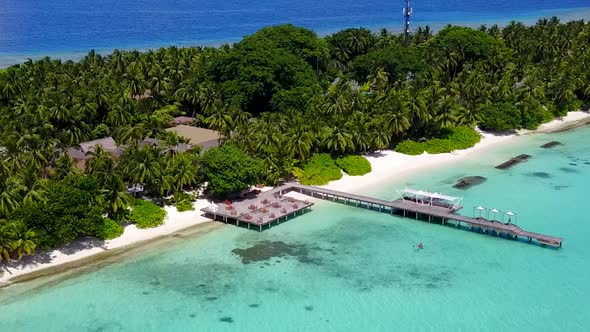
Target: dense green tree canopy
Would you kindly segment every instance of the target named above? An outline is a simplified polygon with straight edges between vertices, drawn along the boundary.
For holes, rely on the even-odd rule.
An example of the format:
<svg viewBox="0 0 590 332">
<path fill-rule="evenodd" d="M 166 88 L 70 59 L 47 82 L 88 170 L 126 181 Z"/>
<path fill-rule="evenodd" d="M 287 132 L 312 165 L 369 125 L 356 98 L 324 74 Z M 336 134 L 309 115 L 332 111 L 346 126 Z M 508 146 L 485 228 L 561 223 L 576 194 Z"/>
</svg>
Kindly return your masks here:
<svg viewBox="0 0 590 332">
<path fill-rule="evenodd" d="M 211 192 L 219 195 L 240 190 L 261 180 L 273 184 L 298 172 L 312 156 L 326 153 L 337 157 L 406 145 L 413 141 L 435 142 L 462 126 L 499 130 L 531 128 L 573 110 L 590 108 L 590 24 L 581 20 L 563 24 L 554 18 L 542 19 L 530 27 L 513 21 L 505 27 L 448 27 L 436 33 L 428 27 L 419 27 L 410 36 L 407 47 L 402 47 L 404 37 L 383 29 L 377 32 L 361 28 L 347 29 L 322 38 L 308 29 L 287 25 L 267 27 L 231 46 L 211 47 L 170 47 L 145 52 L 117 50 L 105 57 L 92 51 L 78 62 L 42 58 L 0 70 L 0 218 L 7 227 L 0 227 L 0 254 L 12 257 L 29 252 L 33 244 L 51 245 L 93 233 L 100 223 L 96 214 L 107 214 L 118 221 L 127 219 L 129 186 L 162 204 L 171 195 L 181 196 L 184 190 L 197 188 L 208 177 Z M 194 116 L 194 123 L 221 132 L 223 144 L 236 147 L 211 151 L 201 160 L 197 151 L 179 152 L 171 147 L 185 140 L 165 130 L 174 116 Z M 63 153 L 70 146 L 111 135 L 125 150 L 120 157 L 98 148 L 91 151 L 84 171 L 77 162 Z M 104 238 L 119 233 L 119 228 L 103 222 L 100 234 Z M 92 180 L 96 184 L 82 190 L 72 176 Z M 145 137 L 159 138 L 164 142 L 157 146 L 138 144 Z M 80 224 L 79 215 L 85 203 L 93 206 Z M 58 199 L 71 193 L 73 202 Z M 30 209 L 47 205 L 49 209 Z"/>
<path fill-rule="evenodd" d="M 215 81 L 221 84 L 222 94 L 234 103 L 243 107 L 246 111 L 256 114 L 273 109 L 277 110 L 294 108 L 301 110 L 305 105 L 305 101 L 319 89 L 318 79 L 314 71 L 319 70 L 320 62 L 324 68 L 327 58 L 327 47 L 314 33 L 306 29 L 287 25 L 263 29 L 251 36 L 246 37 L 240 42 L 236 44 L 231 52 L 223 53 L 214 66 L 213 76 Z"/>
<path fill-rule="evenodd" d="M 404 47 L 399 44 L 395 44 L 383 49 L 375 49 L 356 58 L 351 66 L 353 77 L 357 81 L 362 82 L 366 81 L 371 75 L 377 73 L 380 68 L 388 75 L 388 79 L 392 82 L 397 82 L 401 80 L 405 80 L 409 72 L 417 74 L 426 68 L 422 58 L 419 52 L 415 47 Z"/>
<path fill-rule="evenodd" d="M 216 196 L 221 196 L 238 192 L 260 182 L 261 170 L 259 162 L 248 156 L 242 151 L 234 146 L 227 145 L 220 148 L 215 148 L 208 151 L 203 155 L 202 161 L 202 165 L 204 177 L 208 183 L 207 188 L 211 195 Z"/>
<path fill-rule="evenodd" d="M 39 245 L 43 247 L 52 247 L 70 242 L 82 236 L 95 236 L 103 224 L 102 211 L 102 206 L 99 200 L 100 193 L 97 181 L 88 176 L 72 175 L 60 181 L 53 182 L 48 185 L 46 202 L 24 207 L 15 213 L 17 218 L 23 220 L 28 227 L 35 229 L 39 239 Z"/>
</svg>

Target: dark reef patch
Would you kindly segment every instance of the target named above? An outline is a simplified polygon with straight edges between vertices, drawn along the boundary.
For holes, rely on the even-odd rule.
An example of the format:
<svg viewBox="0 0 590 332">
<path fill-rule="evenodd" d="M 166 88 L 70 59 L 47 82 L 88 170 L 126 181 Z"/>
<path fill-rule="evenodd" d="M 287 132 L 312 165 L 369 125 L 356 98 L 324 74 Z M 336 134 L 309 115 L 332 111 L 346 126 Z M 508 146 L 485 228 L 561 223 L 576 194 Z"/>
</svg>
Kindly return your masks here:
<svg viewBox="0 0 590 332">
<path fill-rule="evenodd" d="M 572 163 L 574 162 L 570 163 L 567 165 L 574 166 L 578 166 L 578 164 L 576 163 Z"/>
<path fill-rule="evenodd" d="M 241 258 L 243 264 L 248 264 L 255 262 L 267 261 L 276 258 L 293 257 L 302 263 L 314 263 L 319 264 L 318 259 L 311 258 L 309 254 L 311 250 L 304 244 L 288 244 L 282 241 L 261 241 L 250 247 L 245 249 L 236 248 L 231 251 Z"/>
<path fill-rule="evenodd" d="M 575 169 L 568 167 L 560 167 L 562 168 L 558 168 L 562 171 L 568 173 L 579 173 L 579 171 Z"/>
<path fill-rule="evenodd" d="M 204 298 L 208 301 L 214 301 L 218 299 L 218 298 L 214 296 L 212 296 Z"/>
<path fill-rule="evenodd" d="M 226 316 L 219 319 L 220 322 L 229 323 L 234 323 L 234 319 L 233 318 L 229 316 Z"/>
<path fill-rule="evenodd" d="M 314 307 L 310 305 L 308 305 L 304 307 L 306 311 L 313 311 Z"/>
<path fill-rule="evenodd" d="M 564 145 L 560 142 L 556 141 L 552 141 L 547 143 L 546 143 L 540 146 L 541 148 L 545 148 L 547 149 L 555 147 L 560 145 Z"/>
<path fill-rule="evenodd" d="M 503 170 L 510 168 L 518 164 L 525 162 L 532 157 L 531 155 L 523 154 L 521 154 L 503 163 L 496 166 L 495 167 L 495 168 Z"/>
<path fill-rule="evenodd" d="M 527 176 L 535 177 L 540 178 L 547 179 L 552 177 L 551 174 L 544 172 L 532 172 L 530 173 L 526 173 Z"/>
<path fill-rule="evenodd" d="M 459 189 L 464 189 L 462 190 L 468 189 L 476 185 L 478 185 L 488 180 L 486 178 L 482 176 L 467 176 L 469 177 L 464 177 L 459 180 L 453 187 Z"/>
<path fill-rule="evenodd" d="M 256 303 L 251 304 L 247 305 L 251 308 L 258 308 L 260 305 Z"/>
</svg>

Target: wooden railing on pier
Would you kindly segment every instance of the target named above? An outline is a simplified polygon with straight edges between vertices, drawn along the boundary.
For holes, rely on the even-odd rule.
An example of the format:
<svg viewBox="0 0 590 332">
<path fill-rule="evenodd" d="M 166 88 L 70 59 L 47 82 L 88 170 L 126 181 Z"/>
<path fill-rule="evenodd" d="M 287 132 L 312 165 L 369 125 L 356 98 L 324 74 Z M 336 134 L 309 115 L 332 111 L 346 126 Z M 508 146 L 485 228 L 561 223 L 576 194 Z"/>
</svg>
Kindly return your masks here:
<svg viewBox="0 0 590 332">
<path fill-rule="evenodd" d="M 298 183 L 288 183 L 274 189 L 269 193 L 282 195 L 284 192 L 295 191 L 313 197 L 347 204 L 352 203 L 370 208 L 376 208 L 383 212 L 396 213 L 400 213 L 405 216 L 414 215 L 416 219 L 422 217 L 426 217 L 430 220 L 433 218 L 439 218 L 443 224 L 451 222 L 458 227 L 463 223 L 467 224 L 470 228 L 478 228 L 486 232 L 491 231 L 501 234 L 506 234 L 513 238 L 523 238 L 531 242 L 534 240 L 540 244 L 558 248 L 562 246 L 563 239 L 557 237 L 526 231 L 513 224 L 506 224 L 496 221 L 490 221 L 483 218 L 475 218 L 459 215 L 455 213 L 460 207 L 453 209 L 445 207 L 423 204 L 407 200 L 401 198 L 396 200 L 390 201 L 324 188 L 303 185 Z"/>
</svg>

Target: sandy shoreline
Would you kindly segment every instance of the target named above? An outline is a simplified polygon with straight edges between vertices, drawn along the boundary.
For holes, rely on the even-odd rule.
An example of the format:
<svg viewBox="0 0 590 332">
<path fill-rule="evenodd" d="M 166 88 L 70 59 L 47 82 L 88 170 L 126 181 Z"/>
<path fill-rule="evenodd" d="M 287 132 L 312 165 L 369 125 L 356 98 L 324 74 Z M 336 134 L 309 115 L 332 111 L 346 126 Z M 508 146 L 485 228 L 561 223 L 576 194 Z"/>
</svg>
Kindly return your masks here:
<svg viewBox="0 0 590 332">
<path fill-rule="evenodd" d="M 126 226 L 124 234 L 120 237 L 109 241 L 99 241 L 95 239 L 87 239 L 53 251 L 28 257 L 21 262 L 8 264 L 0 263 L 0 287 L 15 282 L 20 282 L 60 272 L 67 269 L 78 268 L 101 259 L 93 256 L 97 255 L 104 255 L 106 251 L 116 254 L 126 250 L 201 224 L 207 223 L 212 224 L 209 219 L 201 216 L 200 209 L 208 206 L 209 202 L 203 198 L 194 203 L 195 210 L 179 213 L 173 206 L 166 206 L 167 216 L 163 225 L 153 229 L 138 229 L 133 225 Z M 403 176 L 409 176 L 421 170 L 440 166 L 466 158 L 476 156 L 493 146 L 507 143 L 520 136 L 541 132 L 555 132 L 569 130 L 590 123 L 590 114 L 585 112 L 571 112 L 566 116 L 543 125 L 535 131 L 522 131 L 512 134 L 499 135 L 488 133 L 482 133 L 482 140 L 472 148 L 448 153 L 432 155 L 425 153 L 418 156 L 410 156 L 392 151 L 382 151 L 366 156 L 372 166 L 372 173 L 359 177 L 353 177 L 344 175 L 342 179 L 330 183 L 324 187 L 336 190 L 347 191 L 353 191 L 370 186 L 394 180 Z M 215 227 L 203 226 L 207 229 L 215 229 Z"/>
</svg>

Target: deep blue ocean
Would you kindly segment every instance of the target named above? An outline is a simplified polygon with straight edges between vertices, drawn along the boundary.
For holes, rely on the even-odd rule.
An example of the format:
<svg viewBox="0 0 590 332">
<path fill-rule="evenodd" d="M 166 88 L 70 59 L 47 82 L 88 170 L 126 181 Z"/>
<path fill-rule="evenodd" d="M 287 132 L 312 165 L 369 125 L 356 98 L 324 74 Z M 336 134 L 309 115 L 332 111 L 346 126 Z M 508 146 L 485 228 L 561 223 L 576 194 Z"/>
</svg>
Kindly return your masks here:
<svg viewBox="0 0 590 332">
<path fill-rule="evenodd" d="M 323 0 L 261 0 L 257 1 L 239 0 L 214 1 L 210 0 L 102 0 L 98 1 L 84 0 L 0 0 L 0 67 L 22 61 L 28 57 L 36 58 L 47 55 L 69 58 L 75 58 L 91 49 L 107 52 L 116 48 L 125 49 L 144 49 L 172 45 L 214 45 L 238 40 L 264 26 L 289 23 L 310 28 L 322 34 L 349 27 L 389 28 L 394 31 L 401 31 L 403 0 Z M 556 15 L 564 20 L 590 18 L 590 0 L 414 0 L 413 4 L 414 14 L 412 27 L 429 24 L 435 28 L 451 23 L 477 26 L 481 23 L 505 23 L 513 19 L 531 23 L 540 17 Z"/>
</svg>

